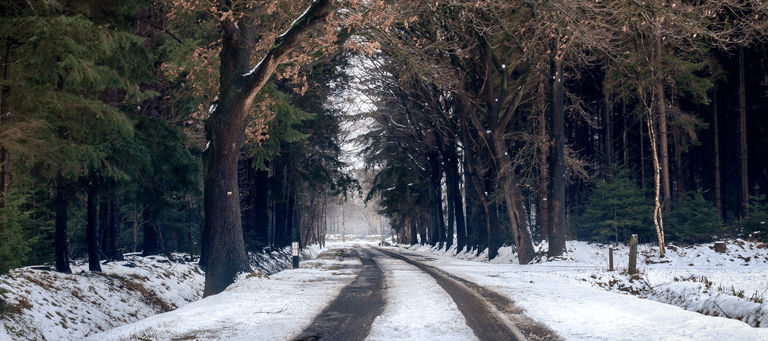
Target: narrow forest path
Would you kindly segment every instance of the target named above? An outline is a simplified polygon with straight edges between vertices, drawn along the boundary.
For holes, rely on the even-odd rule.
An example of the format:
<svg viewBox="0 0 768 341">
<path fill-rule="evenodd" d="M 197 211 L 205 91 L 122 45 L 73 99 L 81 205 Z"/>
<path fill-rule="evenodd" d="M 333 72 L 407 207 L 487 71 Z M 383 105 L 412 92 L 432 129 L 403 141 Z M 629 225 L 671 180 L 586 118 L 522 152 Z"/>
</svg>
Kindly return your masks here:
<svg viewBox="0 0 768 341">
<path fill-rule="evenodd" d="M 353 282 L 343 289 L 337 298 L 329 304 L 295 340 L 364 340 L 431 339 L 452 340 L 525 340 L 552 339 L 553 332 L 539 324 L 531 323 L 510 300 L 488 289 L 450 275 L 418 261 L 383 248 L 365 248 L 355 248 L 354 253 L 360 257 L 363 268 Z M 522 330 L 515 323 L 523 318 L 526 328 Z M 418 305 L 426 298 L 433 303 L 428 306 Z M 421 300 L 412 300 L 417 295 Z"/>
</svg>

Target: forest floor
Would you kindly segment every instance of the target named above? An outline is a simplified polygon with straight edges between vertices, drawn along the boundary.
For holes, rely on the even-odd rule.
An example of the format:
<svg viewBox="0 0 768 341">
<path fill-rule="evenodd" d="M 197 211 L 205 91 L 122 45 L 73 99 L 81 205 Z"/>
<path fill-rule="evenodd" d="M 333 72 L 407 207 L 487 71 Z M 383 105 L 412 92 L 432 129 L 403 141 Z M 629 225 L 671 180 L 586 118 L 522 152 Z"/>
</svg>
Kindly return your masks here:
<svg viewBox="0 0 768 341">
<path fill-rule="evenodd" d="M 736 240 L 728 242 L 726 253 L 716 253 L 711 244 L 669 248 L 666 258 L 658 258 L 655 246 L 640 245 L 639 275 L 632 278 L 626 274 L 628 247 L 620 245 L 614 252 L 617 271 L 607 271 L 608 246 L 574 241 L 568 243 L 568 255 L 523 266 L 516 264 L 513 248 L 502 248 L 498 257 L 488 263 L 485 255 L 425 246 L 395 247 L 384 248 L 488 289 L 512 301 L 529 317 L 553 330 L 552 339 L 579 340 L 641 340 L 654 339 L 677 340 L 768 340 L 768 324 L 768 304 L 764 303 L 768 289 L 768 249 L 765 244 Z M 300 269 L 271 272 L 288 266 L 288 257 L 268 256 L 259 263 L 268 264 L 267 259 L 283 259 L 263 269 L 244 276 L 223 293 L 200 300 L 204 275 L 194 263 L 178 258 L 128 256 L 127 261 L 106 263 L 102 274 L 89 273 L 80 265 L 73 267 L 75 274 L 64 275 L 34 267 L 13 270 L 11 275 L 0 277 L 1 320 L 0 340 L 166 340 L 189 339 L 250 340 L 285 340 L 297 337 L 343 288 L 355 279 L 361 264 L 359 259 L 344 256 L 352 249 L 373 247 L 375 242 L 358 241 L 348 242 L 328 242 L 326 249 L 310 247 Z M 469 340 L 475 337 L 451 299 L 429 275 L 404 262 L 392 259 L 385 262 L 385 309 L 372 325 L 368 340 Z"/>
</svg>

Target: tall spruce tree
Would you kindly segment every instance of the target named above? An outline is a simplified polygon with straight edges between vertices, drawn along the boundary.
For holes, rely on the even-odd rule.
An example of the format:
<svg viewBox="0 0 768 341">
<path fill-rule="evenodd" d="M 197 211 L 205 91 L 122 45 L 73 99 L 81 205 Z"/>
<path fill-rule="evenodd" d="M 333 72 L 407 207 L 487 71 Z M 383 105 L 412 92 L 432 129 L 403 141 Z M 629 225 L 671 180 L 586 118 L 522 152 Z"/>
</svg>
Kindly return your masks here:
<svg viewBox="0 0 768 341">
<path fill-rule="evenodd" d="M 38 160 L 54 171 L 47 173 L 49 178 L 57 178 L 62 185 L 56 187 L 63 189 L 67 178 L 88 177 L 123 177 L 123 173 L 107 161 L 111 142 L 132 136 L 132 127 L 124 114 L 109 102 L 140 101 L 146 94 L 140 90 L 138 83 L 151 77 L 149 56 L 140 39 L 129 32 L 125 17 L 137 9 L 141 2 L 128 1 L 113 5 L 96 2 L 82 2 L 12 1 L 4 4 L 4 16 L 0 24 L 4 54 L 3 61 L 4 72 L 2 98 L 4 117 L 14 124 L 2 125 L 3 135 L 17 137 L 3 140 L 3 149 Z M 59 238 L 56 244 L 57 268 L 66 273 L 66 238 Z M 66 235 L 66 217 L 61 217 L 56 234 L 60 236 Z M 34 125 L 40 128 L 22 136 L 18 136 L 19 128 Z M 63 197 L 56 202 L 66 206 L 67 199 Z"/>
</svg>

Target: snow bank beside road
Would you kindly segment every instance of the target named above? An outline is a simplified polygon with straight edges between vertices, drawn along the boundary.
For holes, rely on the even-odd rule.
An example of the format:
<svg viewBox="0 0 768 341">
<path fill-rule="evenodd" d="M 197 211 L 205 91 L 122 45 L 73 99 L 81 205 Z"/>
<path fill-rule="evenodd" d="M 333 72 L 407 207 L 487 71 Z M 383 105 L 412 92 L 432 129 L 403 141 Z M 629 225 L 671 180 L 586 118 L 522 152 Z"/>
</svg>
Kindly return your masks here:
<svg viewBox="0 0 768 341">
<path fill-rule="evenodd" d="M 87 263 L 77 263 L 72 265 L 73 274 L 62 274 L 43 267 L 26 267 L 12 270 L 9 275 L 0 275 L 0 341 L 15 340 L 81 340 L 88 336 L 141 320 L 159 313 L 171 311 L 201 298 L 204 284 L 204 272 L 187 255 L 175 254 L 169 259 L 163 256 L 143 256 L 127 254 L 124 261 L 116 261 L 102 264 L 102 273 L 89 272 Z M 272 275 L 291 265 L 291 254 L 290 247 L 257 254 L 250 254 L 252 263 L 257 265 L 254 270 L 264 275 Z M 321 250 L 315 245 L 304 250 L 304 254 L 313 259 Z"/>
<path fill-rule="evenodd" d="M 92 333 L 106 330 L 176 308 L 201 297 L 204 275 L 197 265 L 179 258 L 172 261 L 162 256 L 128 256 L 125 261 L 104 263 L 101 273 L 87 272 L 87 265 L 76 265 L 72 267 L 73 274 L 64 274 L 47 270 L 39 270 L 34 267 L 15 269 L 0 278 L 0 295 L 3 300 L 3 324 L 9 338 L 16 340 L 72 340 L 81 339 Z"/>
<path fill-rule="evenodd" d="M 469 253 L 452 256 L 452 252 L 424 246 L 410 246 L 407 251 L 437 259 L 430 264 L 456 275 L 489 287 L 510 297 L 526 309 L 528 315 L 550 326 L 568 340 L 662 339 L 677 340 L 768 340 L 768 328 L 753 328 L 749 326 L 768 326 L 765 322 L 768 305 L 763 302 L 768 291 L 768 256 L 765 244 L 738 240 L 729 242 L 727 252 L 723 254 L 715 252 L 710 244 L 687 247 L 670 247 L 665 258 L 659 258 L 655 247 L 641 246 L 638 267 L 641 279 L 632 280 L 620 271 L 608 272 L 608 246 L 575 241 L 568 241 L 568 255 L 523 266 L 518 265 L 512 248 L 502 248 L 497 258 L 490 262 L 484 257 Z M 628 249 L 625 245 L 614 251 L 615 265 L 621 270 L 627 267 Z M 733 319 L 704 316 L 694 312 L 701 312 L 716 316 L 727 316 Z M 459 261 L 469 258 L 472 262 Z"/>
<path fill-rule="evenodd" d="M 229 287 L 223 292 L 189 304 L 175 311 L 157 315 L 130 325 L 124 326 L 87 338 L 94 341 L 147 339 L 152 340 L 226 340 L 230 341 L 273 340 L 281 340 L 290 339 L 300 333 L 327 304 L 331 300 L 336 297 L 341 289 L 356 277 L 360 263 L 359 259 L 346 258 L 338 259 L 333 253 L 314 260 L 301 262 L 301 269 L 280 272 L 272 276 L 258 275 L 245 276 Z"/>
</svg>

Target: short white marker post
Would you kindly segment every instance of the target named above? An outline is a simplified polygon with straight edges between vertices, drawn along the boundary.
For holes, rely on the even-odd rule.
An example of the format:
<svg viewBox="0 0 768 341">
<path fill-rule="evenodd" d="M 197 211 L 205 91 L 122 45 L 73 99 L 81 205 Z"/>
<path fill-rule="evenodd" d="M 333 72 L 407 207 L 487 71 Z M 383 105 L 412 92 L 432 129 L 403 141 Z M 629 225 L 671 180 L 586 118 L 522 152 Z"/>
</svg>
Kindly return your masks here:
<svg viewBox="0 0 768 341">
<path fill-rule="evenodd" d="M 613 251 L 614 249 L 612 245 L 610 246 L 609 247 L 609 267 L 608 271 L 614 271 L 614 262 Z"/>
<path fill-rule="evenodd" d="M 292 242 L 292 248 L 293 264 L 293 268 L 298 270 L 299 266 L 299 242 Z"/>
</svg>

